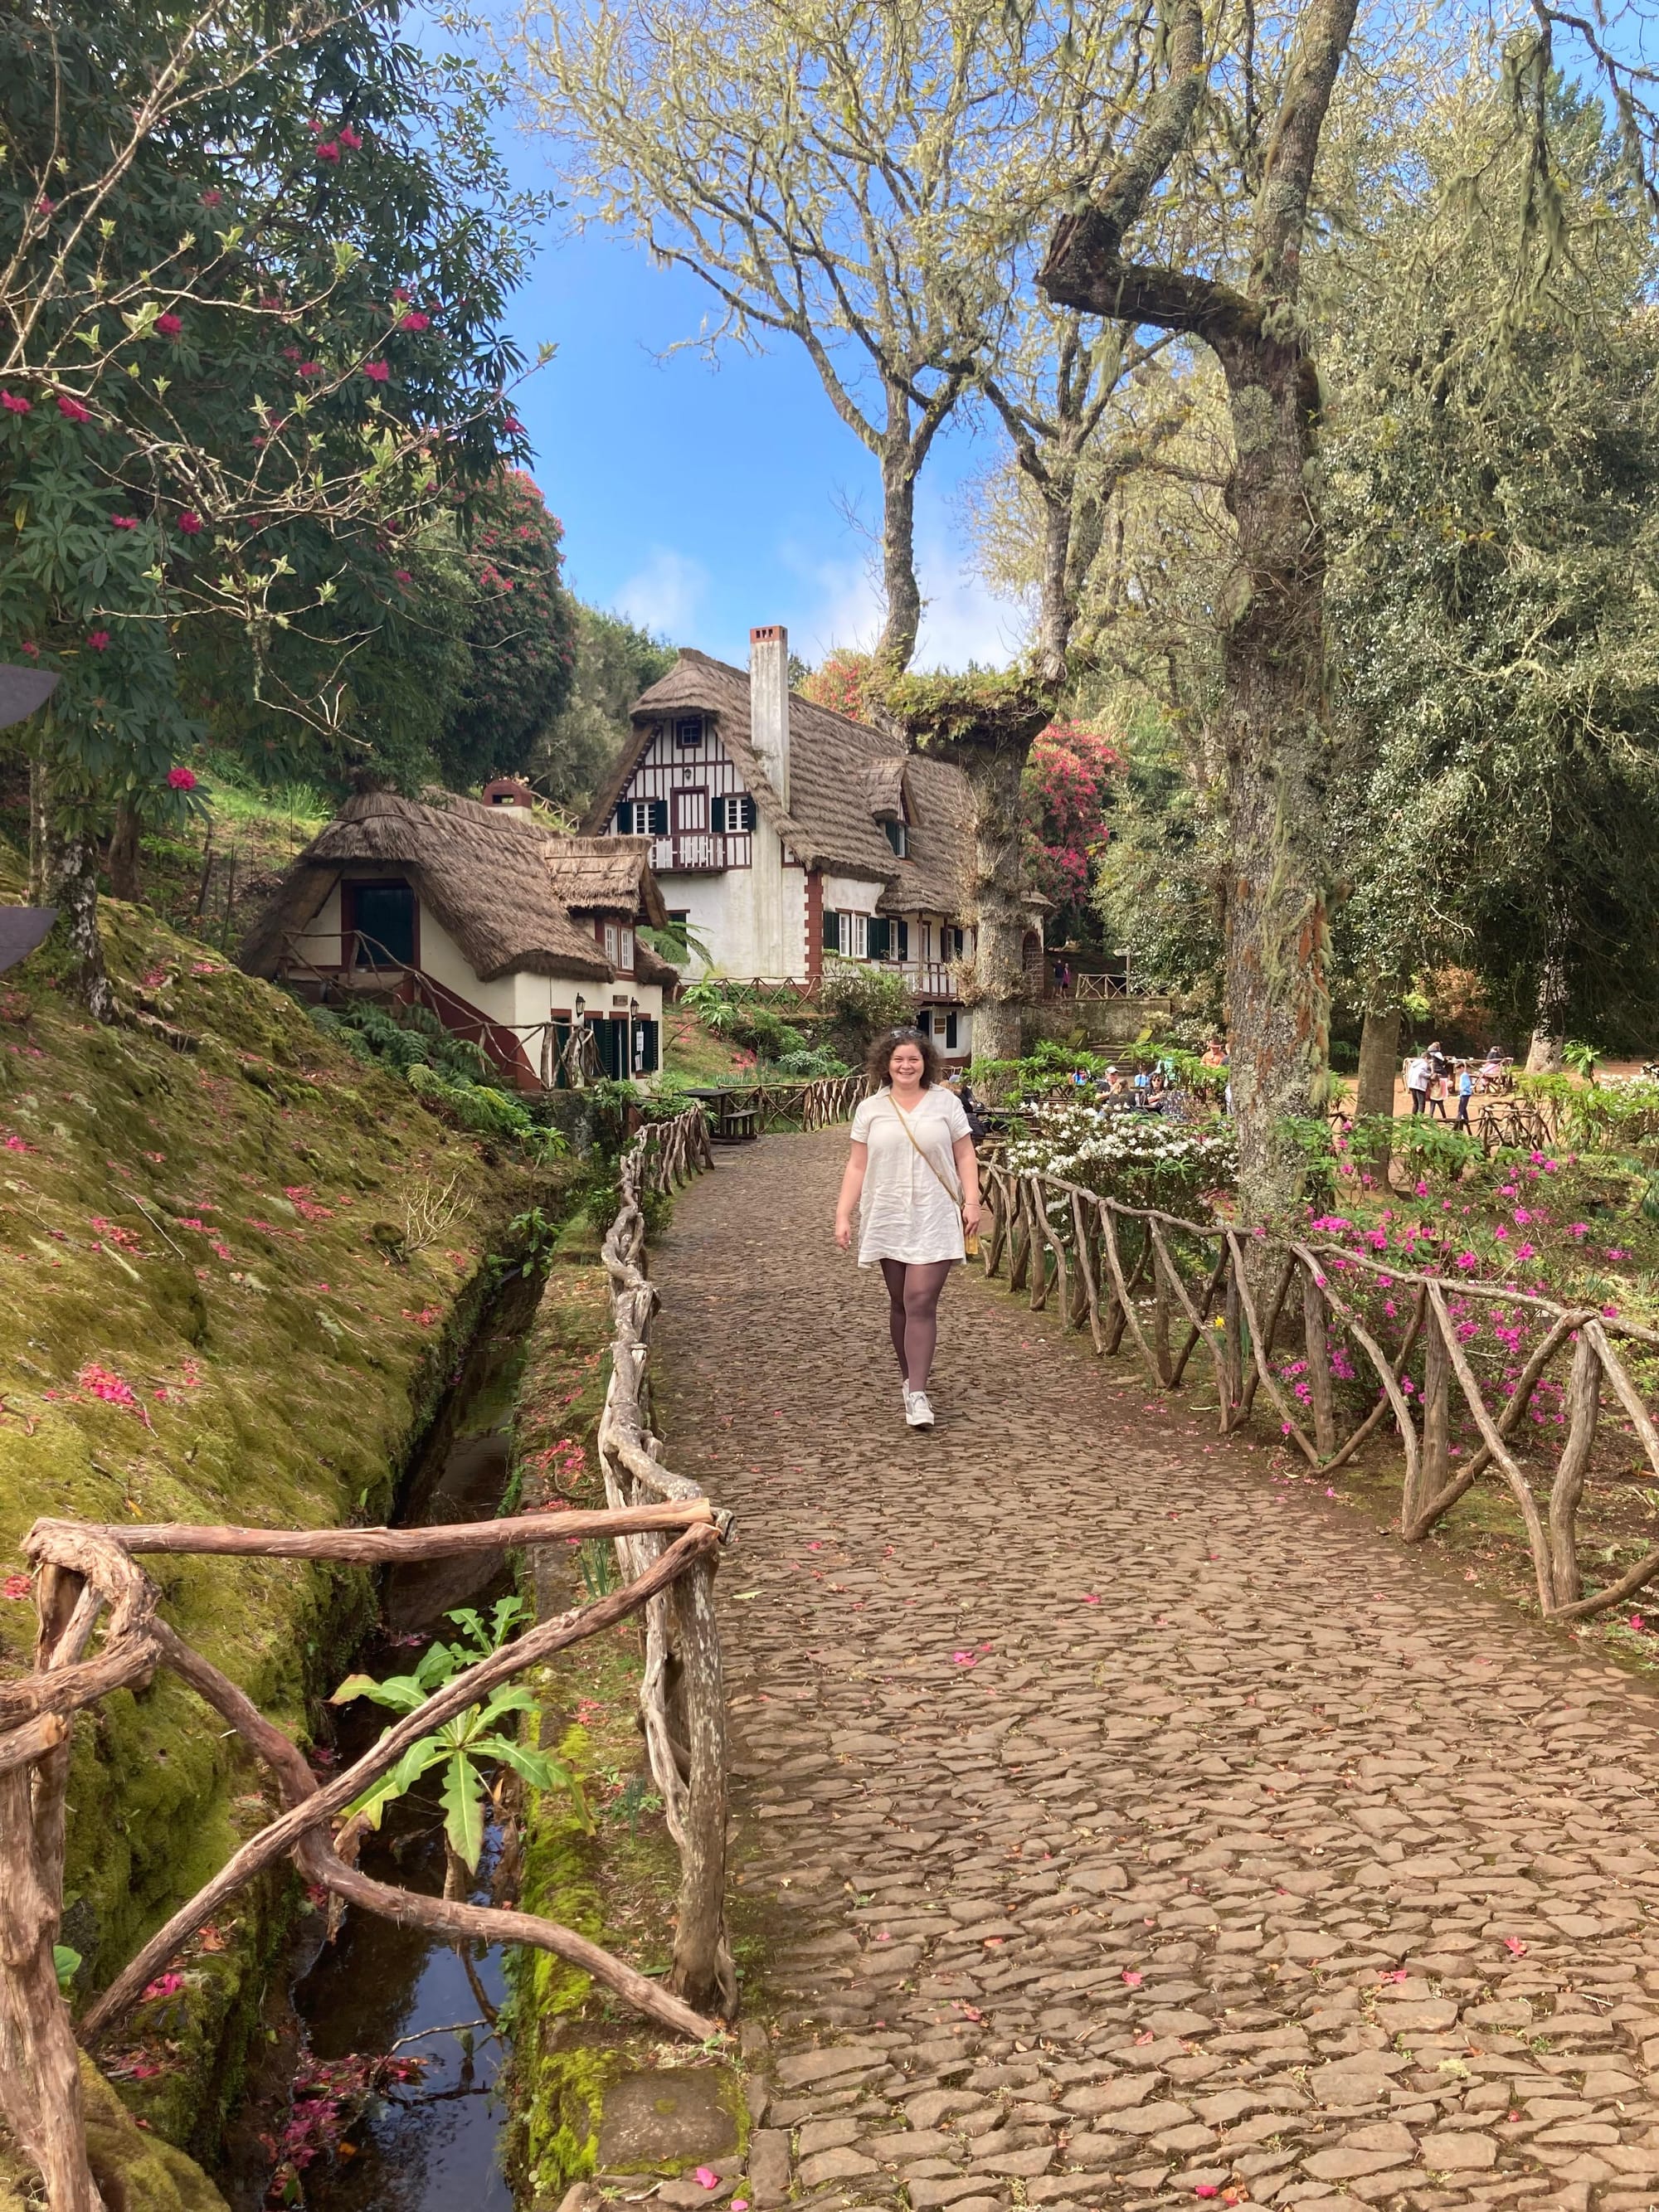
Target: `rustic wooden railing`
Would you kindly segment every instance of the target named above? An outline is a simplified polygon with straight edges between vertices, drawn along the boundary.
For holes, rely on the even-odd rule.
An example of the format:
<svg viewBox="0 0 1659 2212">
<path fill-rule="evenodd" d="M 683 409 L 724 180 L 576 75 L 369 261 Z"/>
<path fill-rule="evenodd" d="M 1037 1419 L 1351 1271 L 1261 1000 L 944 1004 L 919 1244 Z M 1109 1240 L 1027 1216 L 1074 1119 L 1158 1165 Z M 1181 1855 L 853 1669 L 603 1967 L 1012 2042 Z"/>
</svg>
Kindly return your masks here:
<svg viewBox="0 0 1659 2212">
<path fill-rule="evenodd" d="M 1642 1484 L 1659 1479 L 1659 1431 L 1642 1387 L 1659 1382 L 1659 1334 L 1589 1305 L 1573 1307 L 1496 1285 L 1387 1261 L 1319 1238 L 1288 1239 L 1123 1203 L 1065 1180 L 988 1158 L 981 1164 L 983 1268 L 1041 1310 L 1053 1296 L 1066 1328 L 1087 1330 L 1097 1354 L 1114 1357 L 1127 1345 L 1158 1389 L 1178 1391 L 1201 1344 L 1224 1436 L 1249 1419 L 1259 1395 L 1311 1468 L 1327 1474 L 1349 1462 L 1373 1437 L 1395 1436 L 1405 1462 L 1399 1525 L 1405 1540 L 1419 1542 L 1481 1477 L 1495 1471 L 1520 1510 L 1543 1615 L 1565 1623 L 1609 1609 L 1659 1577 L 1659 1547 L 1650 1549 L 1598 1589 L 1585 1591 L 1577 1522 L 1587 1482 Z"/>
<path fill-rule="evenodd" d="M 641 1710 L 649 1762 L 683 1867 L 674 1958 L 674 1984 L 695 2002 L 735 2008 L 736 1979 L 725 1927 L 725 1855 L 728 1812 L 725 1692 L 714 1596 L 714 1552 L 647 1604 Z M 648 1376 L 649 1334 L 658 1294 L 644 1272 L 646 1229 L 639 1199 L 643 1188 L 665 1189 L 711 1160 L 705 1125 L 696 1139 L 690 1128 L 703 1118 L 695 1107 L 672 1122 L 647 1125 L 624 1155 L 620 1170 L 620 1205 L 602 1248 L 613 1304 L 611 1365 L 597 1442 L 607 1497 L 616 1510 L 637 1513 L 656 1505 L 711 1511 L 700 1486 L 665 1468 L 651 1423 Z M 633 1584 L 656 1570 L 664 1550 L 659 1534 L 648 1524 L 617 1537 L 617 1548 L 623 1573 Z"/>
<path fill-rule="evenodd" d="M 0 2110 L 21 2152 L 40 2168 L 52 2212 L 99 2212 L 100 2200 L 88 2162 L 76 2043 L 96 2044 L 130 2009 L 155 1977 L 239 1888 L 287 1856 L 334 1898 L 453 1940 L 530 1943 L 574 1964 L 666 2029 L 703 2041 L 720 2029 L 701 2013 L 678 1957 L 673 1994 L 576 1933 L 537 1916 L 413 1893 L 362 1875 L 351 1863 L 353 1843 L 332 1824 L 415 1743 L 515 1674 L 641 1608 L 656 1607 L 706 1567 L 725 1537 L 725 1520 L 689 1485 L 621 1510 L 545 1513 L 436 1528 L 288 1530 L 169 1524 L 117 1528 L 52 1519 L 38 1521 L 26 1539 L 39 1623 L 33 1671 L 0 1683 Z M 672 1538 L 653 1547 L 624 1588 L 538 1626 L 455 1676 L 344 1771 L 319 1783 L 295 1741 L 261 1715 L 246 1695 L 160 1618 L 157 1586 L 137 1563 L 139 1555 L 210 1555 L 342 1561 L 362 1565 L 598 1537 L 627 1543 Z M 61 1917 L 70 1741 L 74 1717 L 112 1692 L 147 1683 L 159 1665 L 171 1668 L 270 1769 L 285 1810 L 246 1842 L 149 1941 L 87 2010 L 76 2029 L 58 1987 L 52 1954 Z"/>
</svg>

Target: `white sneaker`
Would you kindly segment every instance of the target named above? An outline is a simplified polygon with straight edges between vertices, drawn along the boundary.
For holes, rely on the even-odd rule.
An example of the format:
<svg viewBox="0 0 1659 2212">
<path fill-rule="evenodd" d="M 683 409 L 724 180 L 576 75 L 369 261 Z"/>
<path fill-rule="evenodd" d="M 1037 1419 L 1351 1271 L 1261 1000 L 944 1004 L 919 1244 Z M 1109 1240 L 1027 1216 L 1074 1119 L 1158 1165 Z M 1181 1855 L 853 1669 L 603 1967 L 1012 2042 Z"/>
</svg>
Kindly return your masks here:
<svg viewBox="0 0 1659 2212">
<path fill-rule="evenodd" d="M 925 1392 L 907 1390 L 905 1394 L 906 1420 L 908 1426 L 919 1429 L 931 1429 L 933 1425 L 933 1413 L 928 1399 Z"/>
</svg>

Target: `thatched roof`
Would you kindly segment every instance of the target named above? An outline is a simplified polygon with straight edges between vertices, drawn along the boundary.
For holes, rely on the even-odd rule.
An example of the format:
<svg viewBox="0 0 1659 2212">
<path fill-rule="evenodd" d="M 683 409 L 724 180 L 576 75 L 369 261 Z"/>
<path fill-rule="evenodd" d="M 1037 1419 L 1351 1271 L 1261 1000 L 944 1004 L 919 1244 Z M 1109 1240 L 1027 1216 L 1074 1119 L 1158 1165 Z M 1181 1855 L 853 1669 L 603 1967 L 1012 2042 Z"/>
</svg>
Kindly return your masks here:
<svg viewBox="0 0 1659 2212">
<path fill-rule="evenodd" d="M 631 918 L 638 912 L 649 927 L 665 926 L 666 912 L 650 863 L 651 838 L 614 836 L 545 838 L 542 853 L 557 897 L 567 908 L 578 911 L 615 912 Z"/>
<path fill-rule="evenodd" d="M 559 896 L 544 850 L 553 841 L 524 809 L 487 806 L 455 797 L 437 806 L 375 791 L 354 796 L 299 856 L 251 930 L 241 951 L 241 964 L 252 973 L 271 975 L 279 969 L 287 938 L 306 928 L 344 870 L 370 868 L 405 877 L 458 944 L 475 973 L 485 981 L 517 970 L 611 981 L 615 972 L 591 933 L 578 925 Z"/>
<path fill-rule="evenodd" d="M 586 826 L 595 833 L 609 820 L 641 755 L 652 741 L 653 724 L 683 712 L 710 714 L 757 806 L 804 866 L 882 882 L 879 911 L 922 911 L 963 917 L 970 908 L 972 804 L 965 777 L 954 766 L 908 752 L 900 740 L 793 693 L 790 694 L 790 805 L 785 810 L 751 745 L 747 672 L 690 649 L 682 651 L 669 672 L 638 698 L 632 711 L 634 738 L 596 797 Z M 913 817 L 908 860 L 896 860 L 876 817 L 897 811 L 900 787 L 908 796 Z"/>
</svg>

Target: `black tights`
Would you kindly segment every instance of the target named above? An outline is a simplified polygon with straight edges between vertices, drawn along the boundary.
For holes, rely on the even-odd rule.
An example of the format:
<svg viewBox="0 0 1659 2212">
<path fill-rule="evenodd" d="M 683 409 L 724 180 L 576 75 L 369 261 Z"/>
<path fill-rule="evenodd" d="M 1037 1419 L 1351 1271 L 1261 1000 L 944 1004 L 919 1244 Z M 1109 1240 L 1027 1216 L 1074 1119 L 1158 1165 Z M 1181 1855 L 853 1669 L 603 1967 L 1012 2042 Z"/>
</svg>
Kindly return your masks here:
<svg viewBox="0 0 1659 2212">
<path fill-rule="evenodd" d="M 908 1263 L 884 1257 L 880 1262 L 890 1297 L 890 1328 L 892 1342 L 908 1389 L 919 1392 L 926 1389 L 936 1346 L 938 1304 L 952 1262 L 949 1260 L 924 1263 Z"/>
</svg>

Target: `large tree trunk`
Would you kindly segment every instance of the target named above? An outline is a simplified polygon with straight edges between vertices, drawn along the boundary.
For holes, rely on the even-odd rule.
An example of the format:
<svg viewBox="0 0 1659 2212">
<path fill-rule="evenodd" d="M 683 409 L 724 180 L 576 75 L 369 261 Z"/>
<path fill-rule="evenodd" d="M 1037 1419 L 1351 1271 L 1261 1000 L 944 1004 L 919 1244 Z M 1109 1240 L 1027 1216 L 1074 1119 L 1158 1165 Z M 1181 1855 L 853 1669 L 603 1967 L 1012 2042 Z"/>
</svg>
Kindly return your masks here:
<svg viewBox="0 0 1659 2212">
<path fill-rule="evenodd" d="M 1301 1200 L 1306 1156 L 1285 1123 L 1323 1113 L 1326 1100 L 1328 1007 L 1325 973 L 1328 930 L 1323 870 L 1328 740 L 1323 706 L 1323 538 L 1308 495 L 1317 405 L 1316 375 L 1298 348 L 1261 335 L 1227 334 L 1216 343 L 1228 386 L 1237 461 L 1228 488 L 1245 576 L 1245 603 L 1225 641 L 1228 826 L 1224 965 L 1233 1113 L 1238 1132 L 1240 1212 L 1249 1223 L 1285 1217 Z"/>
<path fill-rule="evenodd" d="M 141 826 L 139 815 L 128 799 L 118 802 L 106 852 L 106 863 L 112 896 L 127 901 L 136 901 L 142 896 L 139 866 Z"/>
<path fill-rule="evenodd" d="M 1560 891 L 1553 888 L 1544 894 L 1550 914 L 1547 951 L 1539 966 L 1535 1022 L 1526 1060 L 1526 1073 L 1552 1073 L 1562 1071 L 1570 998 L 1566 950 L 1567 933 Z"/>
<path fill-rule="evenodd" d="M 1401 1010 L 1397 1006 L 1386 1010 L 1366 1009 L 1363 1021 L 1356 1098 L 1356 1118 L 1394 1117 L 1400 1061 Z"/>
<path fill-rule="evenodd" d="M 974 907 L 976 934 L 973 966 L 973 1054 L 976 1059 L 1014 1059 L 1023 1051 L 1023 1012 L 1026 992 L 1023 947 L 1030 921 L 1023 902 L 1021 786 L 1027 747 L 998 746 L 963 750 L 957 755 L 969 779 L 974 805 Z"/>
</svg>

